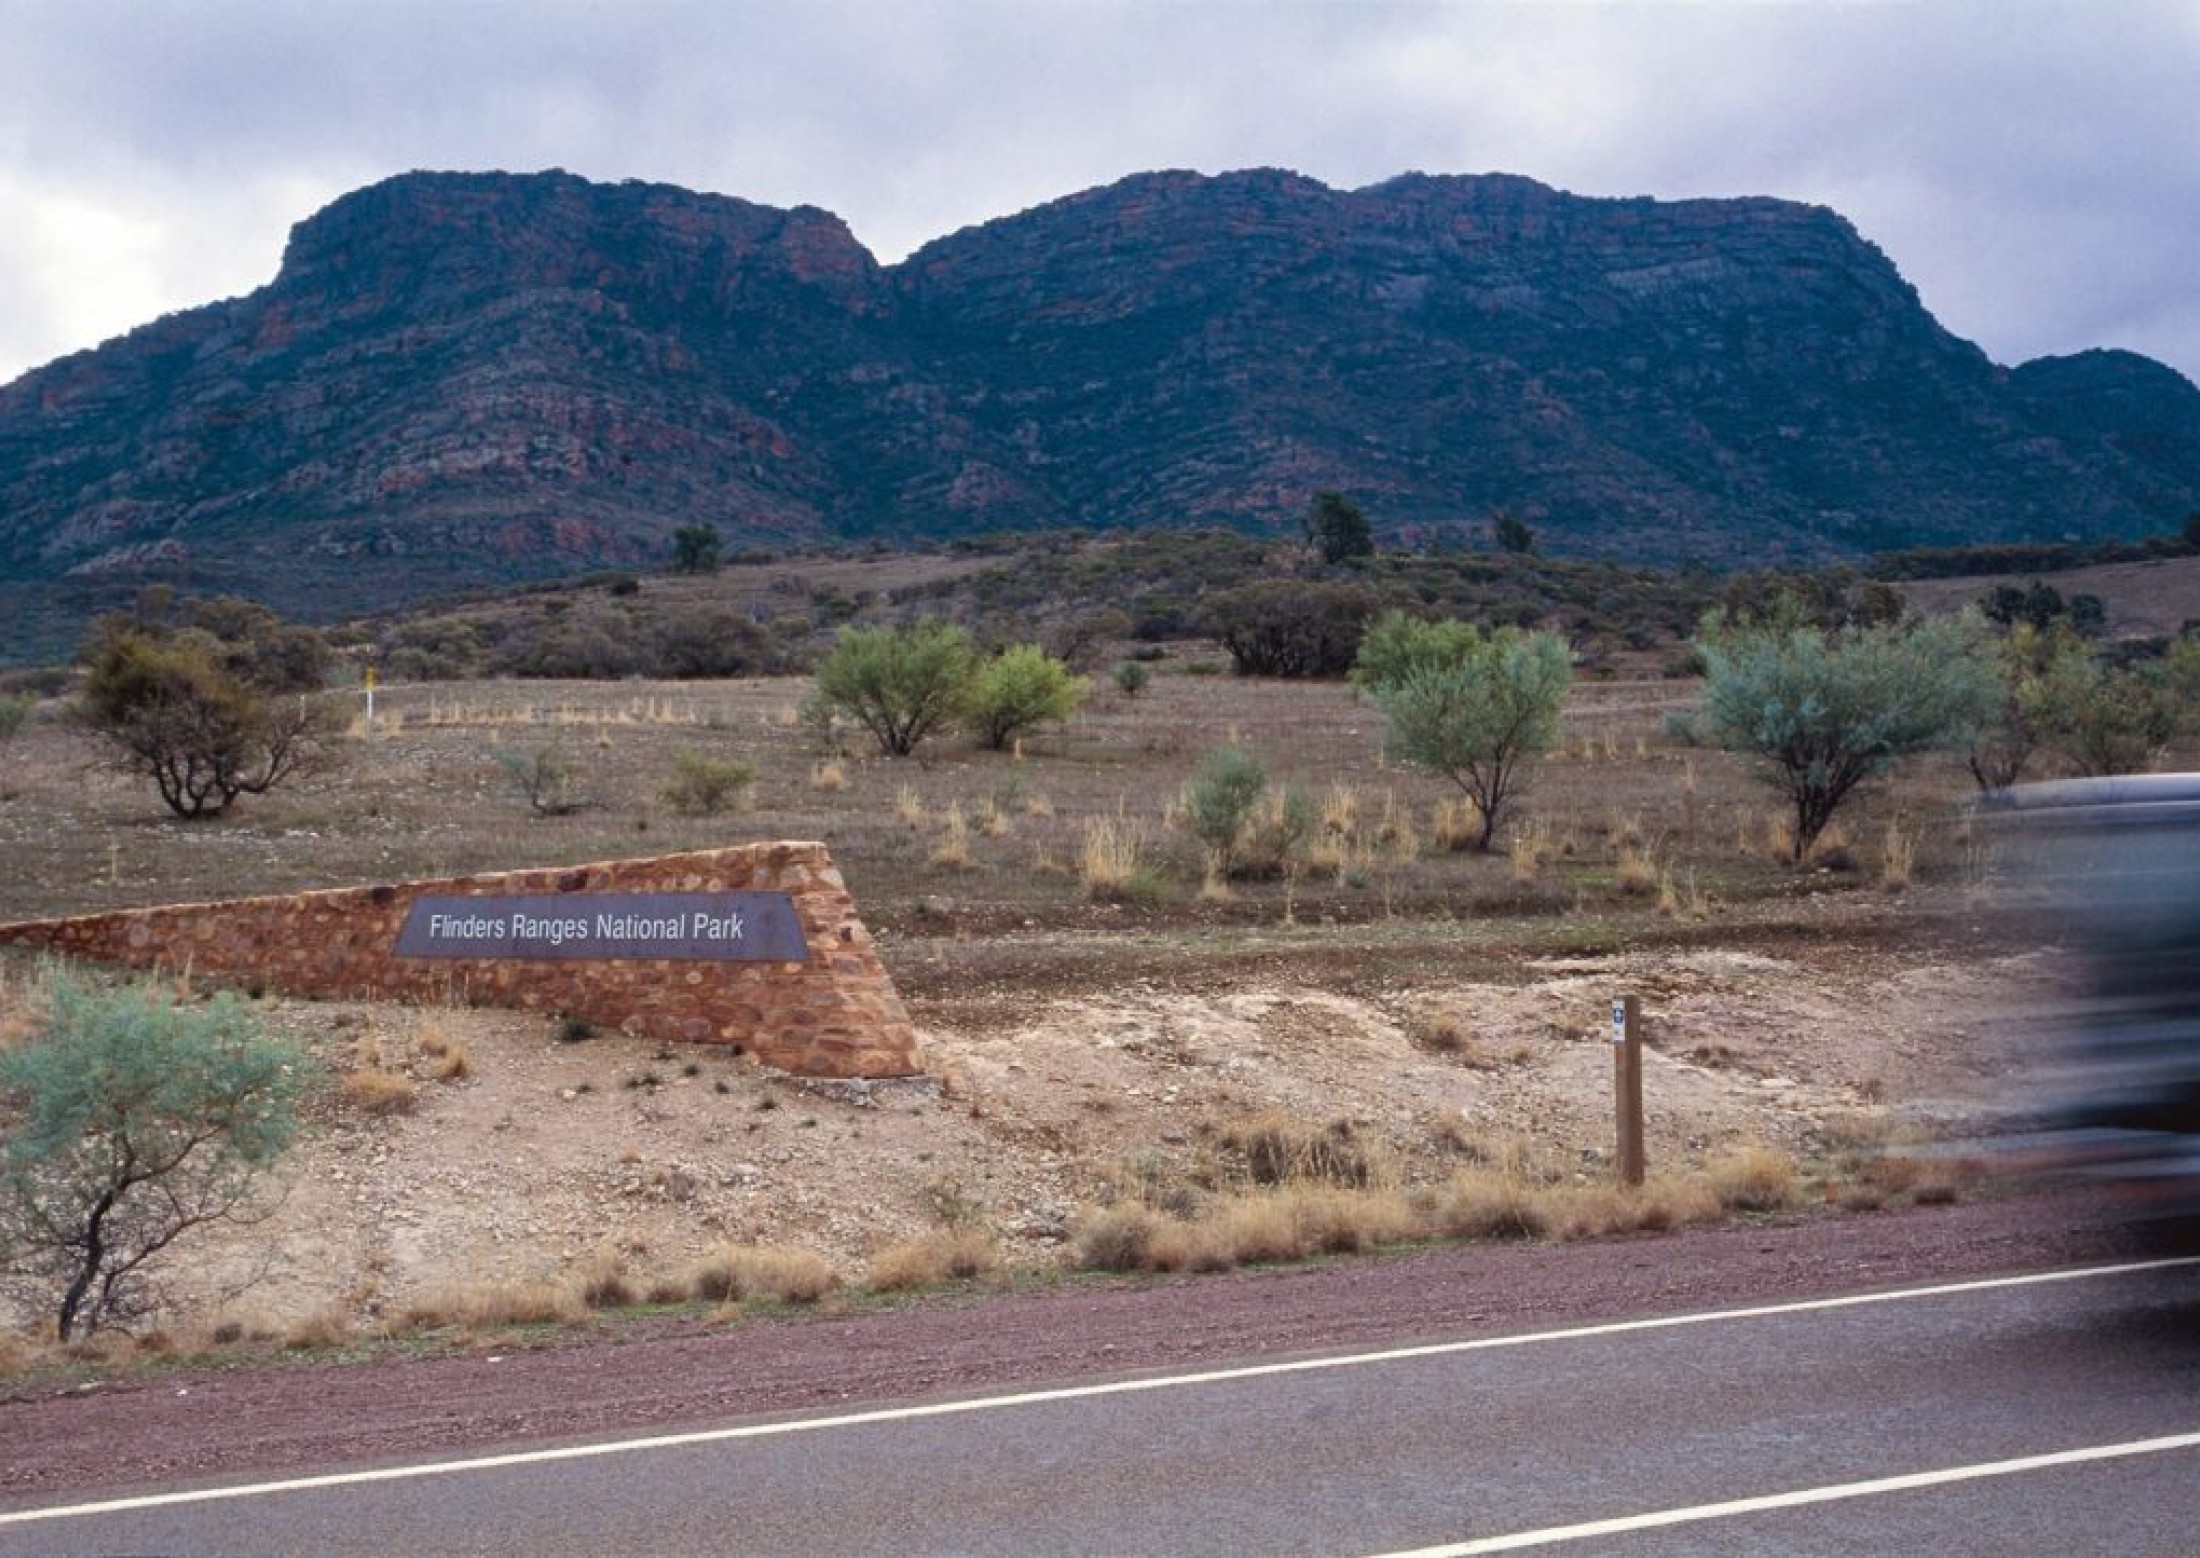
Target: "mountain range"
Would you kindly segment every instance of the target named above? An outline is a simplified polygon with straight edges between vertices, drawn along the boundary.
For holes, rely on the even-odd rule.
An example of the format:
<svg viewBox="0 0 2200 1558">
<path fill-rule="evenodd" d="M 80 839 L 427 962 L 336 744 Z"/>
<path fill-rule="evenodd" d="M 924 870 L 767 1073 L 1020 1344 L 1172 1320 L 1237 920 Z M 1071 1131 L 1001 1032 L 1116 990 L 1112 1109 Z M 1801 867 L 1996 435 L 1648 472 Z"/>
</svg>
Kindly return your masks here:
<svg viewBox="0 0 2200 1558">
<path fill-rule="evenodd" d="M 1284 171 L 1147 173 L 952 234 L 881 266 L 837 216 L 638 182 L 599 184 L 566 174 L 409 173 L 346 195 L 294 227 L 277 277 L 250 295 L 171 315 L 0 386 L 0 612 L 24 643 L 57 639 L 87 611 L 154 581 L 244 593 L 320 618 L 471 586 L 662 561 L 675 526 L 714 524 L 730 549 L 1047 528 L 1223 524 L 1262 532 L 1296 528 L 1315 490 L 1347 492 L 1393 542 L 1473 542 L 1500 508 L 1527 519 L 1546 550 L 1655 562 L 1823 561 L 1897 547 L 2148 534 L 2200 507 L 2200 390 L 2166 366 L 2124 351 L 2090 351 L 2005 368 L 1939 325 L 1889 259 L 1832 210 L 1767 198 L 1674 201 L 1578 197 L 1517 176 L 1406 176 L 1348 192 Z"/>
</svg>

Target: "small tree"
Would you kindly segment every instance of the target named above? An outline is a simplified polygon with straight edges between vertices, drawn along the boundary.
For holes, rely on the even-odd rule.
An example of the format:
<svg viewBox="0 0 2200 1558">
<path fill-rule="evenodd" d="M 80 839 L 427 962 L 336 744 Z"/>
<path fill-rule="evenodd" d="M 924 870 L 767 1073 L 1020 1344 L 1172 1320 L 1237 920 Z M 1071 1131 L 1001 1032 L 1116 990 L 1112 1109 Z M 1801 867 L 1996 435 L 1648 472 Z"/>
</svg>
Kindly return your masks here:
<svg viewBox="0 0 2200 1558">
<path fill-rule="evenodd" d="M 1336 491 L 1324 490 L 1314 494 L 1305 522 L 1308 541 L 1316 549 L 1324 563 L 1332 565 L 1371 556 L 1374 551 L 1371 525 L 1364 513 L 1351 499 Z"/>
<path fill-rule="evenodd" d="M 1067 665 L 1033 644 L 1008 647 L 978 668 L 968 690 L 964 717 L 986 748 L 1004 750 L 1011 741 L 1044 724 L 1065 722 L 1074 717 L 1090 688 L 1088 679 L 1073 674 Z"/>
<path fill-rule="evenodd" d="M 579 766 L 559 743 L 552 743 L 538 747 L 493 749 L 491 755 L 515 792 L 521 796 L 538 816 L 568 816 L 598 803 L 586 790 Z"/>
<path fill-rule="evenodd" d="M 1498 510 L 1493 517 L 1494 540 L 1501 551 L 1521 555 L 1532 555 L 1536 550 L 1536 540 L 1533 530 L 1524 519 L 1507 510 Z"/>
<path fill-rule="evenodd" d="M 723 540 L 716 528 L 707 524 L 696 523 L 679 526 L 672 533 L 672 567 L 676 573 L 693 575 L 713 573 L 720 567 Z"/>
<path fill-rule="evenodd" d="M 186 819 L 219 816 L 243 794 L 263 794 L 312 765 L 321 756 L 328 720 L 305 694 L 268 691 L 224 664 L 220 643 L 194 630 L 159 639 L 133 630 L 109 635 L 96 652 L 85 685 L 85 710 L 92 727 L 109 741 L 120 769 L 151 779 L 169 810 Z"/>
<path fill-rule="evenodd" d="M 2170 663 L 2156 662 L 2113 668 L 2082 652 L 2067 656 L 2042 676 L 2034 696 L 2034 718 L 2045 744 L 2065 756 L 2081 775 L 2094 776 L 2144 772 L 2191 720 L 2191 697 Z"/>
<path fill-rule="evenodd" d="M 907 756 L 923 739 L 961 718 L 977 666 L 977 654 L 962 628 L 934 618 L 899 628 L 846 628 L 815 673 L 816 696 L 822 708 L 846 715 L 869 731 L 885 754 Z"/>
<path fill-rule="evenodd" d="M 138 1314 L 146 1302 L 146 1267 L 184 1234 L 205 1224 L 251 1219 L 260 1175 L 291 1144 L 308 1063 L 295 1045 L 264 1037 L 248 1007 L 225 995 L 199 1007 L 176 1007 L 138 986 L 98 991 L 57 970 L 45 982 L 42 1032 L 0 1057 L 0 1255 L 12 1285 L 53 1296 L 60 1339 Z"/>
<path fill-rule="evenodd" d="M 1715 613 L 1695 641 L 1705 667 L 1707 716 L 1712 737 L 1723 747 L 1755 756 L 1792 809 L 1793 859 L 1800 862 L 1849 793 L 1909 753 L 1965 743 L 1992 717 L 1997 698 L 1991 663 L 1974 622 L 1960 618 L 1831 630 L 1809 624 L 1800 608 L 1783 599 L 1765 621 L 1736 624 Z"/>
<path fill-rule="evenodd" d="M 2088 697 L 2097 673 L 2090 652 L 2067 623 L 2057 622 L 2042 630 L 2021 619 L 1996 643 L 1989 665 L 1995 696 L 1984 717 L 1971 732 L 1965 764 L 1981 791 L 2004 789 L 2019 781 L 2035 756 L 2054 743 L 2067 728 L 2058 706 Z"/>
<path fill-rule="evenodd" d="M 1390 750 L 1403 760 L 1452 783 L 1477 807 L 1481 821 L 1477 849 L 1489 851 L 1506 809 L 1524 784 L 1526 765 L 1556 743 L 1559 712 L 1571 682 L 1571 662 L 1564 643 L 1553 634 L 1504 628 L 1486 637 L 1468 626 L 1464 633 L 1444 629 L 1449 646 L 1440 658 L 1409 658 L 1397 680 L 1372 682 L 1370 693 L 1387 718 Z"/>
</svg>

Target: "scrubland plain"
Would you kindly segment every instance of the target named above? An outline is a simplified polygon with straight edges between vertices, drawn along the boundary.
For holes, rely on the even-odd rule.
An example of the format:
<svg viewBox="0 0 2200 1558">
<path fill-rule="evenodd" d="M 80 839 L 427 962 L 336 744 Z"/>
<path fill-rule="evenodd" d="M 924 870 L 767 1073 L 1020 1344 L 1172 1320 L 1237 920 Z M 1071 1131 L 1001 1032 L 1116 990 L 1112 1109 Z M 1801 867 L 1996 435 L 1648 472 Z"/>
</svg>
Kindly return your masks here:
<svg viewBox="0 0 2200 1558">
<path fill-rule="evenodd" d="M 257 993 L 270 1025 L 306 1039 L 334 1073 L 269 1221 L 177 1252 L 161 1334 L 328 1341 L 561 1320 L 639 1305 L 690 1305 L 707 1314 L 1055 1270 L 1197 1270 L 1436 1238 L 1574 1237 L 1735 1215 L 1878 1209 L 1966 1193 L 1959 1165 L 1885 1151 L 1946 1134 L 1991 1087 L 2002 1015 L 2053 989 L 2053 958 L 2005 940 L 1993 919 L 1994 853 L 1961 811 L 1972 784 L 1954 757 L 1920 758 L 1853 804 L 1806 867 L 1778 858 L 1775 803 L 1741 761 L 1671 734 L 1697 688 L 1650 672 L 1576 684 L 1553 752 L 1489 855 L 1473 851 L 1455 794 L 1385 760 L 1381 717 L 1346 684 L 1237 680 L 1210 646 L 1174 644 L 1133 696 L 1103 673 L 1080 717 L 1001 753 L 949 736 L 895 761 L 853 743 L 825 750 L 799 715 L 807 681 L 429 683 L 381 687 L 371 728 L 356 690 L 333 764 L 216 822 L 177 824 L 65 721 L 41 716 L 0 749 L 0 920 L 613 858 L 780 837 L 828 842 L 926 1039 L 928 1078 L 866 1087 L 806 1085 L 714 1048 L 676 1048 L 512 1013 L 305 1002 Z M 1303 787 L 1317 823 L 1282 869 L 1216 883 L 1182 822 L 1184 789 L 1204 754 L 1228 744 L 1257 755 L 1276 789 Z M 1643 997 L 1652 1184 L 1635 1194 L 1612 1187 L 1610 1002 Z M 701 813 L 664 792 L 696 755 L 754 765 L 734 810 Z M 543 817 L 514 786 L 500 754 L 556 754 L 584 805 Z M 7 1021 L 22 1025 L 35 970 L 5 962 Z"/>
</svg>

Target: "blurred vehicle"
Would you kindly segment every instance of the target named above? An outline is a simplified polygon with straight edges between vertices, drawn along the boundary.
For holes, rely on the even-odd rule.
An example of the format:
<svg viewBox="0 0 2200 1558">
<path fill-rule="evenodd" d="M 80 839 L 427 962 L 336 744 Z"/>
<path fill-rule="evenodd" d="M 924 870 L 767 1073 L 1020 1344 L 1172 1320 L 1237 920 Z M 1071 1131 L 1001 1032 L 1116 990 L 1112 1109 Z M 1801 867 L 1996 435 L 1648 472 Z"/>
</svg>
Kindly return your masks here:
<svg viewBox="0 0 2200 1558">
<path fill-rule="evenodd" d="M 2007 862 L 2018 912 L 2043 915 L 2042 929 L 2076 956 L 2076 986 L 2067 1007 L 2034 1017 L 2030 1038 L 2038 1053 L 2027 1110 L 2038 1130 L 2031 1146 L 2043 1157 L 2113 1182 L 2146 1231 L 2189 1243 L 2200 1230 L 2200 774 L 2160 774 L 2087 779 L 2015 787 L 1995 797 L 1987 810 Z"/>
</svg>

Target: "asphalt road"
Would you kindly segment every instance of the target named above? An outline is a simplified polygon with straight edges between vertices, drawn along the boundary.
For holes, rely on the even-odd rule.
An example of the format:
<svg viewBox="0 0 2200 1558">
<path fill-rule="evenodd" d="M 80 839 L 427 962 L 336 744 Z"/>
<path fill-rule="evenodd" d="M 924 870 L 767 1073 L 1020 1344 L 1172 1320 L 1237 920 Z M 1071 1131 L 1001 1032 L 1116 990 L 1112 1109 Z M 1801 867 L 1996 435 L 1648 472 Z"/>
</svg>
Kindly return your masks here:
<svg viewBox="0 0 2200 1558">
<path fill-rule="evenodd" d="M 1651 1553 L 2174 1553 L 2200 1544 L 2200 1266 L 2098 1268 L 1444 1341 L 816 1416 L 754 1420 L 636 1440 L 528 1448 L 509 1454 L 190 1493 L 0 1514 L 0 1552 L 1055 1553 L 1375 1553 L 1510 1550 Z"/>
</svg>

